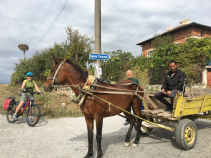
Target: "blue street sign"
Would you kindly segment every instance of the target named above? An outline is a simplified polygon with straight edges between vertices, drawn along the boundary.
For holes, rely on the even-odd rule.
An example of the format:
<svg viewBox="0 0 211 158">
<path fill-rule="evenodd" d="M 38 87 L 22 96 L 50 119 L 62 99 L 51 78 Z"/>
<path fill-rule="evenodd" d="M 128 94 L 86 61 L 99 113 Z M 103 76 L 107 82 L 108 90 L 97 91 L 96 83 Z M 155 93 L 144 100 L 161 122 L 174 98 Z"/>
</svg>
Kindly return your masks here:
<svg viewBox="0 0 211 158">
<path fill-rule="evenodd" d="M 111 57 L 109 55 L 105 54 L 89 54 L 89 59 L 96 60 L 107 60 Z"/>
</svg>

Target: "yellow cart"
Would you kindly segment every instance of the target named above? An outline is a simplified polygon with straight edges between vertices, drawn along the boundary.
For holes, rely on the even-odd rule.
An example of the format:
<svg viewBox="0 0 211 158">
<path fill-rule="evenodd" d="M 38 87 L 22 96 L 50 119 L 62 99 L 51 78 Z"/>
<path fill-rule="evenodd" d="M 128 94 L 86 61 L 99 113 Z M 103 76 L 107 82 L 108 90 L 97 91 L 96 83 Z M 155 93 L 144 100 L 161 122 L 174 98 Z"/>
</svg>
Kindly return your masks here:
<svg viewBox="0 0 211 158">
<path fill-rule="evenodd" d="M 165 109 L 165 105 L 164 105 L 155 99 L 153 95 L 145 95 L 144 100 L 144 106 L 145 110 L 143 110 L 143 115 L 146 119 L 148 121 L 143 121 L 142 124 L 142 131 L 146 132 L 146 133 L 150 132 L 153 128 L 158 127 L 166 129 L 170 131 L 175 132 L 175 135 L 176 141 L 179 147 L 183 149 L 188 150 L 193 148 L 197 140 L 197 128 L 195 123 L 194 122 L 195 119 L 200 118 L 206 119 L 207 118 L 211 118 L 211 95 L 207 94 L 193 98 L 184 97 L 183 94 L 177 94 L 176 98 L 174 100 L 173 105 L 173 109 L 172 113 L 166 112 Z"/>
</svg>

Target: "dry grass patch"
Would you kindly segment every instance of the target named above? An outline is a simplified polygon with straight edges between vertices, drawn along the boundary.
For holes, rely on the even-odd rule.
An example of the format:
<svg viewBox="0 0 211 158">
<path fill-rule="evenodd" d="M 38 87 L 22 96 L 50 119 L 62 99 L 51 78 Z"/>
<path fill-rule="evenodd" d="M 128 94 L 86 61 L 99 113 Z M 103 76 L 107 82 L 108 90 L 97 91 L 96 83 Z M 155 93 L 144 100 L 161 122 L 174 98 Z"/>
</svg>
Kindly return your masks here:
<svg viewBox="0 0 211 158">
<path fill-rule="evenodd" d="M 70 98 L 67 94 L 59 93 L 58 93 L 54 91 L 52 92 L 44 92 L 44 94 L 42 95 L 34 95 L 34 98 L 37 104 L 39 104 L 41 108 L 41 115 L 43 116 L 47 116 L 51 118 L 64 117 L 73 117 L 82 116 L 82 114 L 79 106 L 71 102 Z M 16 95 L 21 93 L 20 88 L 22 86 L 18 85 L 12 88 L 10 85 L 6 84 L 0 84 L 0 92 L 1 90 L 0 97 L 0 114 L 6 114 L 6 112 L 7 111 L 3 110 L 4 102 L 5 99 L 11 97 L 15 97 L 17 102 L 18 101 L 19 101 L 20 96 Z M 42 89 L 41 87 L 41 91 L 45 91 Z"/>
</svg>

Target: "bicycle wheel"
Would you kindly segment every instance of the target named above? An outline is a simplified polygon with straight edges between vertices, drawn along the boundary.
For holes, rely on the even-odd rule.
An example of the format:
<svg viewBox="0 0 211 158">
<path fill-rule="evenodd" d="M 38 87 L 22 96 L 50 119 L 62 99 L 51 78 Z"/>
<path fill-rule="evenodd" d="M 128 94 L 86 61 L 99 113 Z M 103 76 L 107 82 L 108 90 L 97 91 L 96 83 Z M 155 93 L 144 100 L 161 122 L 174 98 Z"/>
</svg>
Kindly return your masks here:
<svg viewBox="0 0 211 158">
<path fill-rule="evenodd" d="M 10 123 L 15 123 L 13 122 L 17 121 L 12 118 L 15 113 L 17 106 L 16 105 L 12 105 L 14 106 L 9 110 L 7 110 L 7 115 L 6 113 L 7 121 Z"/>
<path fill-rule="evenodd" d="M 38 123 L 40 116 L 40 112 L 41 114 L 40 109 L 40 108 L 38 104 L 34 104 L 36 105 L 29 106 L 28 110 L 27 111 L 26 117 L 26 121 L 29 126 L 33 127 Z"/>
</svg>

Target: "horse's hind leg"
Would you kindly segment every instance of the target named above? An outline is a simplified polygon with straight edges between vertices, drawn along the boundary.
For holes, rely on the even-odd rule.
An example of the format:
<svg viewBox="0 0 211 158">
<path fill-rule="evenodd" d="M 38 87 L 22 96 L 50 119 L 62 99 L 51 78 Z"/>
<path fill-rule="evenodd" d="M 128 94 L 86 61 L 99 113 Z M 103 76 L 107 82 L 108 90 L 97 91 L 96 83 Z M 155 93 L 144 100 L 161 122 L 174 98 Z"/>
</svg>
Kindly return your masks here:
<svg viewBox="0 0 211 158">
<path fill-rule="evenodd" d="M 142 120 L 140 120 L 140 119 L 136 117 L 137 128 L 136 132 L 137 131 L 135 139 L 133 143 L 133 147 L 137 147 L 140 139 L 140 132 L 141 134 L 140 129 Z M 138 101 L 140 102 L 136 102 L 136 105 L 134 102 L 134 107 L 136 114 L 136 115 L 140 117 L 141 115 L 141 106 L 142 102 Z"/>
<path fill-rule="evenodd" d="M 137 147 L 140 139 L 140 132 L 141 134 L 140 128 L 141 126 L 140 127 L 141 122 L 140 119 L 137 118 L 137 129 L 138 129 L 140 130 L 137 130 L 136 136 L 134 142 L 133 143 L 133 147 Z"/>
<path fill-rule="evenodd" d="M 126 135 L 125 141 L 125 145 L 126 147 L 130 146 L 130 138 L 133 127 L 135 123 L 135 118 L 127 113 L 124 113 L 127 118 L 128 118 L 130 122 L 130 126 Z"/>
<path fill-rule="evenodd" d="M 85 158 L 89 158 L 89 157 L 93 156 L 93 127 L 94 119 L 91 119 L 85 118 L 87 126 L 88 134 L 88 152 L 86 156 L 85 157 Z"/>
<path fill-rule="evenodd" d="M 96 123 L 96 128 L 97 132 L 96 136 L 97 144 L 98 151 L 97 152 L 97 158 L 101 158 L 102 156 L 101 139 L 102 141 L 102 133 L 103 119 L 102 117 L 97 117 L 99 118 L 95 119 Z"/>
</svg>

